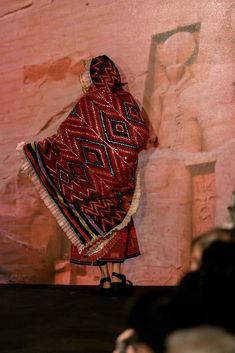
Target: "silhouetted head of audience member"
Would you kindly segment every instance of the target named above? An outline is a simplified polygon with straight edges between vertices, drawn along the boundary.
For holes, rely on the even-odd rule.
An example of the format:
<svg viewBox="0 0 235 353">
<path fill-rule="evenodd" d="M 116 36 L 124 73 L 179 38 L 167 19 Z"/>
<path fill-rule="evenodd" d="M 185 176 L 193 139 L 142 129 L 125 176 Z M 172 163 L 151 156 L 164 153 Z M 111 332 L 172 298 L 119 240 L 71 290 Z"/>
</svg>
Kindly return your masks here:
<svg viewBox="0 0 235 353">
<path fill-rule="evenodd" d="M 154 352 L 150 347 L 140 340 L 136 333 L 133 329 L 127 329 L 119 335 L 116 341 L 114 353 L 154 353 Z"/>
<path fill-rule="evenodd" d="M 228 331 L 230 335 L 235 334 L 235 232 L 234 224 L 235 222 L 235 191 L 233 197 L 231 216 L 231 222 L 219 227 L 211 229 L 203 234 L 193 241 L 192 248 L 192 257 L 191 272 L 187 273 L 176 288 L 164 293 L 160 295 L 158 290 L 147 293 L 138 299 L 130 312 L 129 325 L 132 329 L 132 333 L 125 343 L 132 343 L 125 346 L 126 350 L 120 351 L 115 351 L 115 353 L 124 353 L 142 352 L 137 350 L 142 347 L 146 350 L 142 353 L 149 353 L 147 349 L 155 353 L 194 353 L 193 351 L 181 350 L 169 351 L 169 343 L 174 339 L 168 337 L 182 337 L 178 330 L 185 330 L 199 326 L 216 326 Z M 213 350 L 213 353 L 235 353 L 235 351 L 219 351 Z M 193 331 L 195 335 L 202 335 L 206 345 L 206 338 L 203 333 Z M 211 353 L 211 351 L 194 351 L 200 353 Z M 190 332 L 187 337 L 192 337 Z M 210 333 L 211 337 L 215 333 Z"/>
<path fill-rule="evenodd" d="M 201 265 L 202 256 L 204 252 L 213 242 L 218 241 L 230 242 L 233 241 L 235 242 L 235 228 L 226 226 L 228 225 L 224 225 L 224 226 L 212 228 L 193 239 L 191 246 L 191 258 L 190 271 L 196 271 Z"/>
<path fill-rule="evenodd" d="M 180 324 L 187 328 L 187 322 L 190 326 L 194 325 L 207 324 L 222 326 L 235 334 L 235 307 L 234 303 L 235 293 L 235 241 L 228 241 L 216 240 L 202 253 L 201 265 L 197 271 L 186 274 L 179 285 L 173 300 L 172 309 L 175 315 L 180 315 Z M 187 312 L 184 314 L 180 314 L 183 309 Z"/>
<path fill-rule="evenodd" d="M 166 340 L 166 349 L 165 353 L 235 353 L 235 336 L 227 332 L 223 329 L 219 327 L 207 326 L 200 326 L 198 327 L 188 328 L 174 332 L 169 335 Z"/>
<path fill-rule="evenodd" d="M 129 327 L 133 328 L 136 336 L 140 342 L 144 343 L 151 351 L 159 353 L 164 351 L 164 343 L 165 337 L 168 332 L 169 304 L 171 302 L 174 291 L 173 286 L 170 290 L 166 289 L 165 293 L 159 293 L 159 290 L 149 292 L 142 296 L 137 299 L 132 308 L 129 315 Z"/>
<path fill-rule="evenodd" d="M 130 314 L 129 327 L 133 328 L 139 340 L 149 346 L 156 353 L 165 353 L 165 342 L 166 338 L 169 334 L 178 330 L 203 325 L 212 325 L 222 327 L 235 335 L 235 242 L 229 241 L 218 240 L 211 243 L 202 254 L 201 265 L 197 271 L 189 272 L 182 280 L 176 288 L 171 290 L 168 294 L 159 295 L 159 291 L 151 292 L 139 298 L 133 307 Z"/>
</svg>

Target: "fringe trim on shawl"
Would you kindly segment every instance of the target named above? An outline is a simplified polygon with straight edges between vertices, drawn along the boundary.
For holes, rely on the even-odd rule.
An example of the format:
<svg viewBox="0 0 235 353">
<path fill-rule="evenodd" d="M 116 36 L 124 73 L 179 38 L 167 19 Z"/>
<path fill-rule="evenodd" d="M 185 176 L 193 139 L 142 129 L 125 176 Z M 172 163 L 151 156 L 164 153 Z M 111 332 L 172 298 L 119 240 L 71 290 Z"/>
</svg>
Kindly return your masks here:
<svg viewBox="0 0 235 353">
<path fill-rule="evenodd" d="M 78 249 L 80 254 L 87 256 L 92 260 L 90 261 L 95 261 L 104 256 L 115 244 L 119 238 L 117 231 L 122 229 L 127 226 L 138 207 L 140 198 L 141 191 L 140 182 L 140 175 L 137 171 L 136 185 L 134 193 L 131 204 L 127 213 L 125 217 L 122 222 L 115 227 L 104 236 L 95 236 L 89 243 L 84 246 L 79 239 L 76 233 L 72 228 L 69 223 L 66 219 L 57 205 L 51 197 L 38 176 L 31 163 L 28 159 L 24 152 L 23 148 L 24 144 L 20 143 L 17 147 L 17 149 L 23 162 L 24 162 L 21 168 L 25 174 L 27 174 L 35 186 L 41 198 L 54 217 L 56 218 L 57 222 L 73 245 L 75 245 Z"/>
<path fill-rule="evenodd" d="M 35 186 L 38 192 L 40 197 L 56 219 L 59 225 L 65 233 L 71 242 L 81 251 L 83 246 L 77 235 L 72 228 L 69 223 L 65 218 L 57 205 L 51 197 L 38 176 L 31 163 L 28 159 L 23 150 L 23 145 L 22 149 L 18 150 L 21 158 L 24 162 L 21 168 L 24 173 L 27 174 Z"/>
</svg>

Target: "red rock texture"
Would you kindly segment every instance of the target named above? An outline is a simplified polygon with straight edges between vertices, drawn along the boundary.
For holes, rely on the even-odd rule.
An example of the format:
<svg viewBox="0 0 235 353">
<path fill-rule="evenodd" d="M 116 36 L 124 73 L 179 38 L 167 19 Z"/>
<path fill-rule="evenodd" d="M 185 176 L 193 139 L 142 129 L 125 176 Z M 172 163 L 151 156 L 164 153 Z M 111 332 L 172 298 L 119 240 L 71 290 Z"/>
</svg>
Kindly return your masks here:
<svg viewBox="0 0 235 353">
<path fill-rule="evenodd" d="M 174 285 L 188 268 L 190 241 L 195 234 L 211 226 L 225 221 L 231 194 L 235 185 L 234 175 L 235 163 L 234 85 L 235 29 L 234 22 L 235 10 L 233 1 L 203 0 L 147 1 L 103 0 L 78 1 L 20 0 L 16 2 L 3 0 L 0 5 L 1 46 L 0 65 L 1 74 L 0 89 L 0 122 L 1 140 L 0 159 L 1 231 L 0 282 L 96 284 L 98 280 L 99 270 L 91 267 L 86 268 L 68 264 L 69 244 L 27 178 L 20 173 L 20 161 L 15 150 L 17 142 L 37 140 L 52 134 L 82 93 L 78 78 L 84 59 L 105 53 L 115 60 L 120 69 L 124 80 L 129 82 L 129 89 L 143 107 L 148 115 L 152 125 L 151 132 L 153 138 L 159 134 L 159 149 L 151 148 L 140 155 L 141 184 L 143 192 L 139 209 L 134 217 L 143 256 L 126 262 L 124 266 L 129 278 L 139 284 Z"/>
</svg>

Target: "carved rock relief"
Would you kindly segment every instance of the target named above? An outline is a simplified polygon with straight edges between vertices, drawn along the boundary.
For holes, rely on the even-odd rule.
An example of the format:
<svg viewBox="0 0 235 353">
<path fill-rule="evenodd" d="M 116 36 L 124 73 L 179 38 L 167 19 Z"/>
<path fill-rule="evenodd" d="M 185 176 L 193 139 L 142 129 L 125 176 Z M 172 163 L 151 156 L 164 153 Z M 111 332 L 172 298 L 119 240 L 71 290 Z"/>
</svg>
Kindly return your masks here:
<svg viewBox="0 0 235 353">
<path fill-rule="evenodd" d="M 207 79 L 201 86 L 201 90 L 203 93 L 200 99 L 200 112 L 202 124 L 204 140 L 204 149 L 208 151 L 213 150 L 221 146 L 226 144 L 230 141 L 235 138 L 235 126 L 234 122 L 235 110 L 235 88 L 234 83 L 235 77 L 233 73 L 235 72 L 235 65 L 233 64 L 219 65 L 214 65 L 211 69 Z"/>
<path fill-rule="evenodd" d="M 197 164 L 189 167 L 192 175 L 192 236 L 194 237 L 206 230 L 214 226 L 215 218 L 215 206 L 216 184 L 216 180 L 215 176 L 214 169 L 215 162 L 207 162 L 209 163 Z"/>
<path fill-rule="evenodd" d="M 202 150 L 202 138 L 201 129 L 199 124 L 197 110 L 195 104 L 195 97 L 190 97 L 188 93 L 197 82 L 194 68 L 195 62 L 197 59 L 200 25 L 197 24 L 154 36 L 152 40 L 152 48 L 150 58 L 149 73 L 149 82 L 146 87 L 147 95 L 151 97 L 149 103 L 149 110 L 151 125 L 151 129 L 150 133 L 152 140 L 157 135 L 158 143 L 158 147 L 162 149 L 170 149 L 176 151 L 198 152 Z"/>
<path fill-rule="evenodd" d="M 24 83 L 26 84 L 36 82 L 44 78 L 44 80 L 53 80 L 57 81 L 64 80 L 66 76 L 66 74 L 70 73 L 74 75 L 78 75 L 83 71 L 85 63 L 81 60 L 77 62 L 73 62 L 72 58 L 68 56 L 54 61 L 45 62 L 37 65 L 29 65 L 24 67 Z"/>
</svg>

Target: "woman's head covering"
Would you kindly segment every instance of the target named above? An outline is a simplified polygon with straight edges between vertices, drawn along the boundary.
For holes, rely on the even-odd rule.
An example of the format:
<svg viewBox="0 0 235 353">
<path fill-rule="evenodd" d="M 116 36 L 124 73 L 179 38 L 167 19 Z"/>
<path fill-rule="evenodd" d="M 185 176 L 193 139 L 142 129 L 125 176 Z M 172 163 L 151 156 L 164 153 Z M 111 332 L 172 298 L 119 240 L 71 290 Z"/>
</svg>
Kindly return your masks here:
<svg viewBox="0 0 235 353">
<path fill-rule="evenodd" d="M 97 89 L 100 90 L 111 90 L 112 92 L 116 92 L 120 89 L 122 88 L 121 78 L 118 70 L 116 66 L 110 58 L 105 55 L 101 55 L 103 56 L 99 56 L 92 59 L 90 67 L 90 75 L 92 82 Z"/>
</svg>

